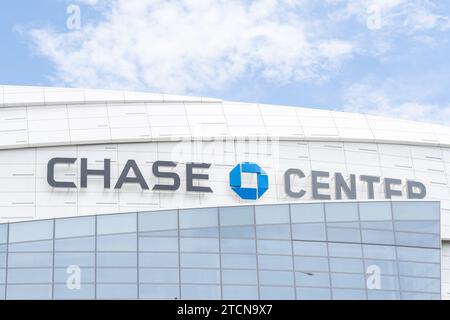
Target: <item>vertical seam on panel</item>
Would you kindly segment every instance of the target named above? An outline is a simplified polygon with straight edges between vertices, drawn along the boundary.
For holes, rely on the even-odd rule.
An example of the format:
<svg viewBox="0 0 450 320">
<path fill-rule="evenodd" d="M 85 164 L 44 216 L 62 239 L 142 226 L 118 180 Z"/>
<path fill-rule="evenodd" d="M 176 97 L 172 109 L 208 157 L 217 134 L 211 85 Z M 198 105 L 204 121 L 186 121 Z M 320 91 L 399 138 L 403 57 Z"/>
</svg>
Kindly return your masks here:
<svg viewBox="0 0 450 320">
<path fill-rule="evenodd" d="M 218 206 L 216 209 L 217 210 L 218 226 L 219 254 L 219 263 L 220 281 L 220 295 L 222 301 L 223 299 L 223 286 L 222 267 L 222 257 L 221 238 L 221 232 L 220 215 L 220 211 Z"/>
<path fill-rule="evenodd" d="M 254 233 L 255 242 L 255 246 L 256 270 L 257 279 L 258 291 L 258 300 L 261 300 L 261 289 L 259 271 L 259 261 L 258 242 L 257 236 L 256 219 L 256 207 L 257 206 L 253 205 L 253 217 L 254 229 L 255 235 Z"/>
<path fill-rule="evenodd" d="M 70 144 L 72 144 L 72 137 L 70 123 L 70 116 L 68 108 L 69 110 L 69 108 L 67 104 L 65 104 L 66 115 L 67 119 L 68 132 Z"/>
<path fill-rule="evenodd" d="M 394 240 L 395 245 L 394 245 L 396 264 L 397 270 L 397 274 L 398 290 L 400 294 L 400 299 L 403 299 L 403 294 L 401 286 L 400 270 L 399 265 L 398 253 L 397 251 L 398 247 L 396 230 L 394 218 L 394 214 L 393 203 L 394 202 L 390 201 L 390 207 L 392 223 L 393 228 Z"/>
<path fill-rule="evenodd" d="M 330 297 L 332 301 L 333 299 L 332 281 L 331 272 L 331 267 L 329 249 L 329 243 L 328 228 L 326 211 L 326 207 L 324 202 L 322 202 L 323 213 L 324 215 L 325 228 L 326 234 L 325 232 L 326 238 L 327 258 L 328 265 L 329 283 Z"/>
<path fill-rule="evenodd" d="M 297 293 L 296 273 L 295 271 L 294 252 L 294 242 L 292 228 L 291 208 L 291 204 L 287 204 L 289 211 L 289 220 L 291 244 L 291 250 L 292 258 L 291 256 L 292 264 L 292 268 L 294 284 L 294 296 L 295 300 L 298 300 Z"/>
<path fill-rule="evenodd" d="M 360 208 L 360 202 L 358 202 L 356 203 L 357 207 L 358 221 L 360 237 L 360 247 L 362 258 L 363 269 L 363 273 L 365 293 L 366 300 L 368 300 L 368 292 L 366 276 L 367 275 L 365 263 L 365 257 L 363 247 L 362 227 L 361 223 Z"/>
<path fill-rule="evenodd" d="M 149 103 L 144 103 L 145 108 L 146 112 L 146 118 L 149 131 L 150 135 L 150 139 L 154 138 L 153 137 L 153 134 L 151 125 L 150 120 L 149 107 Z"/>
</svg>

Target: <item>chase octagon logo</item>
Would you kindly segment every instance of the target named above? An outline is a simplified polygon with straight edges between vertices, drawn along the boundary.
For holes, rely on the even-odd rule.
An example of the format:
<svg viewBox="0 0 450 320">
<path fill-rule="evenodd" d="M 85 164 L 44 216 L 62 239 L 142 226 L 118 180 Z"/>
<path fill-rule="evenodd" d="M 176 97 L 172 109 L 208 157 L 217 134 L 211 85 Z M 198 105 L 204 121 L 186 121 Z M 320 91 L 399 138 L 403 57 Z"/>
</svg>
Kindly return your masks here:
<svg viewBox="0 0 450 320">
<path fill-rule="evenodd" d="M 257 200 L 263 196 L 268 189 L 269 185 L 269 181 L 267 173 L 261 168 L 258 164 L 249 162 L 244 162 L 239 164 L 234 167 L 229 174 L 230 182 L 230 186 L 235 193 L 241 198 L 245 200 Z M 242 187 L 242 173 L 249 173 L 257 175 L 257 188 Z"/>
</svg>

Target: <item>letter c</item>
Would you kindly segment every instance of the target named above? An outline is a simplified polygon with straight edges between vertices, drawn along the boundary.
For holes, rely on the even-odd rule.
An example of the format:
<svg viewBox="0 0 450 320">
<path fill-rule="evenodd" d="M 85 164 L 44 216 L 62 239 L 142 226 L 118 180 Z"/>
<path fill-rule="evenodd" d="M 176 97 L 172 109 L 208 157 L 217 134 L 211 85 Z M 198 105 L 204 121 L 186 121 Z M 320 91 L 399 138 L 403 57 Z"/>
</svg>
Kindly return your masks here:
<svg viewBox="0 0 450 320">
<path fill-rule="evenodd" d="M 47 180 L 49 185 L 55 188 L 77 188 L 77 186 L 72 182 L 60 182 L 55 180 L 54 173 L 55 165 L 58 164 L 72 164 L 76 162 L 78 160 L 75 158 L 53 158 L 48 162 L 47 169 Z"/>
</svg>

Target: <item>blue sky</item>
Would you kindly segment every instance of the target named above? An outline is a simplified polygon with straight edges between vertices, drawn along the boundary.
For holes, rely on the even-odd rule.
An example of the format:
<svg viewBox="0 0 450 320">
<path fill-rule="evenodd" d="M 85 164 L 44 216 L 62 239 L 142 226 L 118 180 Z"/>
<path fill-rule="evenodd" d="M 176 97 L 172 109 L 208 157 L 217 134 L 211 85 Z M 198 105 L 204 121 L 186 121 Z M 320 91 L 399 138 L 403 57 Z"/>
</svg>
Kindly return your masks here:
<svg viewBox="0 0 450 320">
<path fill-rule="evenodd" d="M 39 0 L 15 0 L 2 3 L 0 13 L 0 35 L 2 42 L 0 84 L 57 86 L 136 90 L 217 97 L 228 100 L 323 108 L 385 115 L 450 124 L 450 2 L 425 0 L 239 0 Z M 79 15 L 73 11 L 68 9 L 79 8 Z"/>
</svg>

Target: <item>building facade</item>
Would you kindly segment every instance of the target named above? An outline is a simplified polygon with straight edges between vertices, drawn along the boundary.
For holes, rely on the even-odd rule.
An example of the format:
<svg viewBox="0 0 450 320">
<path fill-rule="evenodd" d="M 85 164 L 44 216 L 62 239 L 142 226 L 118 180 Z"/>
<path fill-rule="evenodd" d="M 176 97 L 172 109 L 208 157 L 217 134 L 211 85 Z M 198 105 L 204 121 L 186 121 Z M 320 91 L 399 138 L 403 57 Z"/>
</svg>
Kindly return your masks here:
<svg viewBox="0 0 450 320">
<path fill-rule="evenodd" d="M 433 299 L 450 297 L 450 219 L 450 127 L 371 116 L 312 109 L 226 102 L 221 100 L 113 91 L 2 86 L 0 95 L 0 298 L 91 299 L 124 298 L 139 299 L 275 299 Z"/>
</svg>

